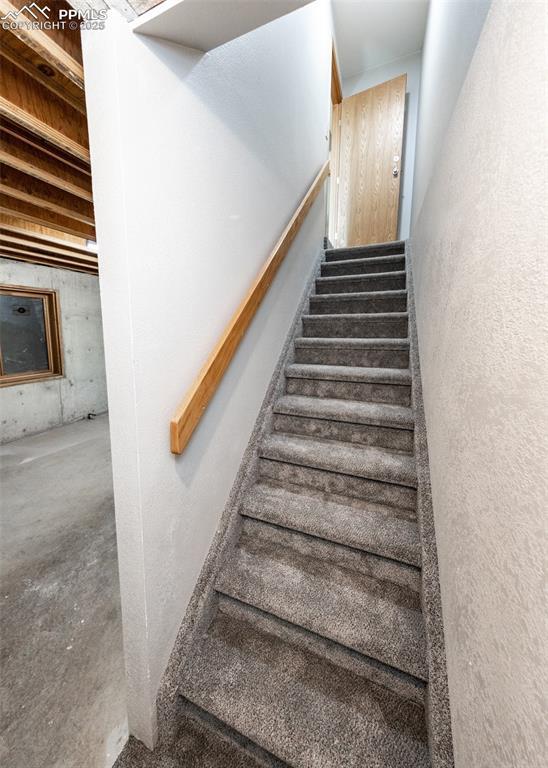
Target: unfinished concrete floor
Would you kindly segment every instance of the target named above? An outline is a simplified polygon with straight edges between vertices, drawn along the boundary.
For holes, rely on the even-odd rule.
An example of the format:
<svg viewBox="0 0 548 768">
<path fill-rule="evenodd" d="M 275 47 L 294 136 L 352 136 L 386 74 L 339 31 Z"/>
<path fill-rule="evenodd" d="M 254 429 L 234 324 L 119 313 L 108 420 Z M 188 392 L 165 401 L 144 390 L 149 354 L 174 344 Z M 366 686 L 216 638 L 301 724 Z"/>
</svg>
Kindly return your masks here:
<svg viewBox="0 0 548 768">
<path fill-rule="evenodd" d="M 106 768 L 112 765 L 127 738 L 124 673 L 109 438 L 107 416 L 91 421 L 82 421 L 0 446 L 1 507 L 0 511 L 1 635 L 0 678 L 2 697 L 2 726 L 0 742 L 0 764 L 14 768 Z"/>
</svg>

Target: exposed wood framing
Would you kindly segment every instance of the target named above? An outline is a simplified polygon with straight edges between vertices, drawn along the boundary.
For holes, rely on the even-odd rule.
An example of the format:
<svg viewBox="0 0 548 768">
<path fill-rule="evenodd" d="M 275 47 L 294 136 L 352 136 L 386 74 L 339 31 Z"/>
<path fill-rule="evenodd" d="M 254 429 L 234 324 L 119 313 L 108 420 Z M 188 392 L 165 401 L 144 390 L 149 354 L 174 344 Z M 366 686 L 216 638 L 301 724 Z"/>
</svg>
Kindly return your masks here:
<svg viewBox="0 0 548 768">
<path fill-rule="evenodd" d="M 2 95 L 0 101 L 0 114 L 26 129 L 84 161 L 89 162 L 89 154 L 86 122 L 85 117 L 56 95 L 52 93 L 5 57 L 0 57 L 0 64 L 2 71 Z"/>
<path fill-rule="evenodd" d="M 0 181 L 0 191 L 10 196 L 39 206 L 46 209 L 94 226 L 93 208 L 92 204 L 60 189 L 10 167 L 6 165 L 2 170 Z"/>
<path fill-rule="evenodd" d="M 50 185 L 91 202 L 92 198 L 91 182 L 89 176 L 65 164 L 32 146 L 9 132 L 0 130 L 0 164 L 8 166 Z"/>
<path fill-rule="evenodd" d="M 0 212 L 24 220 L 64 232 L 91 240 L 95 240 L 95 230 L 93 226 L 86 224 L 13 197 L 7 195 L 3 193 L 0 196 Z"/>
<path fill-rule="evenodd" d="M 37 28 L 28 29 L 23 26 L 13 28 L 13 34 L 27 46 L 48 62 L 52 68 L 60 73 L 80 88 L 84 89 L 84 79 L 82 63 L 67 51 L 67 42 L 68 35 L 62 30 L 53 30 L 49 33 Z M 0 0 L 0 13 L 3 17 L 11 12 L 17 12 L 21 6 L 20 2 L 16 5 L 8 0 Z M 61 35 L 64 44 L 60 45 Z M 54 39 L 53 35 L 57 35 L 58 40 Z"/>
<path fill-rule="evenodd" d="M 61 98 L 82 114 L 85 115 L 86 111 L 84 92 L 79 86 L 61 76 L 49 63 L 46 59 L 24 44 L 21 39 L 5 30 L 0 30 L 0 46 L 3 56 L 18 66 L 43 86 Z"/>
<path fill-rule="evenodd" d="M 0 102 L 0 162 L 2 166 L 0 185 L 0 256 L 7 258 L 97 274 L 98 268 L 97 252 L 85 241 L 95 241 L 95 235 L 80 36 L 79 30 L 61 29 L 44 30 L 14 26 L 0 30 L 0 64 L 2 71 Z M 23 0 L 0 0 L 0 16 L 17 11 L 28 17 Z M 56 0 L 54 10 L 71 7 L 63 0 Z"/>
</svg>

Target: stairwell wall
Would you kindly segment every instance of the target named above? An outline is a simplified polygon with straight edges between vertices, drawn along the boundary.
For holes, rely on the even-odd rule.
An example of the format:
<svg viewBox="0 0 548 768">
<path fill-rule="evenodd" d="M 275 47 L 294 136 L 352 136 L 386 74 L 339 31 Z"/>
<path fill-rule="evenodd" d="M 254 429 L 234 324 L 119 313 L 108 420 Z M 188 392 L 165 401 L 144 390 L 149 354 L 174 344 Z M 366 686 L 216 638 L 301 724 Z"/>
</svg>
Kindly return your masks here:
<svg viewBox="0 0 548 768">
<path fill-rule="evenodd" d="M 326 197 L 319 195 L 210 406 L 182 456 L 169 454 L 169 419 L 197 374 L 327 156 L 330 108 L 331 22 L 329 4 L 321 0 L 204 55 L 169 42 L 136 36 L 121 17 L 110 13 L 106 30 L 85 32 L 83 43 L 104 324 L 130 726 L 130 731 L 151 747 L 155 738 L 155 698 L 175 637 L 216 529 L 271 376 L 309 274 L 323 241 Z"/>
<path fill-rule="evenodd" d="M 545 639 L 546 604 L 542 585 L 546 546 L 546 471 L 548 455 L 545 385 L 548 372 L 546 255 L 548 247 L 544 207 L 548 177 L 544 148 L 546 103 L 542 80 L 545 57 L 546 9 L 544 3 L 493 1 L 446 131 L 440 136 L 439 154 L 426 185 L 424 200 L 411 236 L 418 333 L 439 566 L 456 768 L 544 766 L 547 748 L 542 720 L 546 705 L 548 651 Z M 449 63 L 442 44 L 446 18 L 436 31 L 430 24 L 424 59 L 419 126 L 431 125 L 419 141 L 424 142 L 439 129 L 436 90 Z M 440 35 L 430 50 L 427 42 Z"/>
</svg>

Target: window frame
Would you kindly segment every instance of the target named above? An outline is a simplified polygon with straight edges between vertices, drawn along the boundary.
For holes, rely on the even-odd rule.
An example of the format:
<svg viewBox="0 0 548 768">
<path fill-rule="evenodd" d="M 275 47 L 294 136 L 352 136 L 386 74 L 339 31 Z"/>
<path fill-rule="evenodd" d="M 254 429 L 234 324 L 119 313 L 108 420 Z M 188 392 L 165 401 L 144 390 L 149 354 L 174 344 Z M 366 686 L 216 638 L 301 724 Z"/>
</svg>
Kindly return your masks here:
<svg viewBox="0 0 548 768">
<path fill-rule="evenodd" d="M 0 295 L 7 295 L 25 298 L 42 298 L 44 311 L 44 321 L 46 336 L 46 344 L 49 366 L 48 370 L 32 371 L 22 373 L 4 374 L 1 345 L 0 349 L 0 387 L 10 386 L 62 377 L 64 373 L 60 319 L 60 307 L 58 294 L 57 290 L 15 285 L 0 284 Z"/>
</svg>

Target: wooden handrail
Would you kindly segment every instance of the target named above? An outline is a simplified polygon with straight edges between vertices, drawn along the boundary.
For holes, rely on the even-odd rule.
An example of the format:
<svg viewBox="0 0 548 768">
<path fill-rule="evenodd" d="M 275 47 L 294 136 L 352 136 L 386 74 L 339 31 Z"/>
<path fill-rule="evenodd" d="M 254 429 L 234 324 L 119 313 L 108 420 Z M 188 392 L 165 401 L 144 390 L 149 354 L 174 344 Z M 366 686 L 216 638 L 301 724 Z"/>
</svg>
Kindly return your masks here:
<svg viewBox="0 0 548 768">
<path fill-rule="evenodd" d="M 223 333 L 219 341 L 170 422 L 170 438 L 171 452 L 181 455 L 202 415 L 219 385 L 223 375 L 231 361 L 245 332 L 250 324 L 305 218 L 329 173 L 329 160 L 320 170 L 242 302 Z"/>
</svg>

